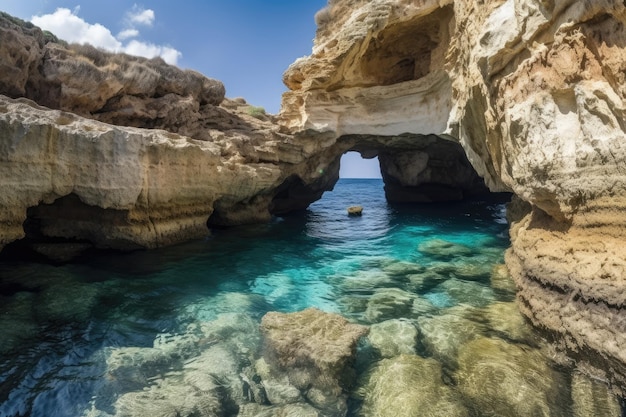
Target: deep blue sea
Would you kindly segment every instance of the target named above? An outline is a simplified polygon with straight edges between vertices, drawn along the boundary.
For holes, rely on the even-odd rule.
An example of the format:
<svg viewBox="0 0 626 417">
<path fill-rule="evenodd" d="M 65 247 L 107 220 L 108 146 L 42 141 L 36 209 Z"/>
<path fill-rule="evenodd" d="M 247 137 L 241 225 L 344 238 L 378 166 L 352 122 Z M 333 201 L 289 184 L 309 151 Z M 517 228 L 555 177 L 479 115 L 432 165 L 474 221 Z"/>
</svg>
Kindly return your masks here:
<svg viewBox="0 0 626 417">
<path fill-rule="evenodd" d="M 382 179 L 341 179 L 333 190 L 303 212 L 276 219 L 266 224 L 211 231 L 206 239 L 159 250 L 128 253 L 102 253 L 64 265 L 3 261 L 0 269 L 0 416 L 66 417 L 115 415 L 114 401 L 129 390 L 140 390 L 146 387 L 110 383 L 112 351 L 152 348 L 160 341 L 186 333 L 192 325 L 211 322 L 228 313 L 241 313 L 257 321 L 268 311 L 292 312 L 313 306 L 329 312 L 337 312 L 356 322 L 370 324 L 391 319 L 421 320 L 466 310 L 466 317 L 478 314 L 496 303 L 511 303 L 515 295 L 503 285 L 492 286 L 494 265 L 503 264 L 503 254 L 509 243 L 504 200 L 476 201 L 421 206 L 389 205 L 384 198 Z M 376 306 L 371 301 L 390 289 L 402 296 Z M 415 348 L 421 356 L 438 356 L 426 342 Z M 348 217 L 346 208 L 351 205 L 363 205 L 363 216 Z M 506 330 L 497 335 L 507 340 Z M 413 303 L 407 309 L 406 298 Z"/>
</svg>

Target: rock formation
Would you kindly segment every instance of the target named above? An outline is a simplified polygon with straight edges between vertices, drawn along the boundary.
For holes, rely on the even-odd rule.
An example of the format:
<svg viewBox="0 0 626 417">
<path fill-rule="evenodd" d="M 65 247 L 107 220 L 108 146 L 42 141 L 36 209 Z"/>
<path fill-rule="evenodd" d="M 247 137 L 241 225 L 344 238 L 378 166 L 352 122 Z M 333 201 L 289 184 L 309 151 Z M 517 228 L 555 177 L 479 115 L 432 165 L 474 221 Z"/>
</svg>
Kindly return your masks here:
<svg viewBox="0 0 626 417">
<path fill-rule="evenodd" d="M 114 126 L 78 117 L 70 113 L 45 109 L 23 99 L 13 100 L 3 97 L 0 101 L 0 131 L 2 146 L 0 150 L 2 178 L 2 229 L 0 243 L 4 244 L 22 237 L 25 233 L 23 225 L 28 215 L 32 220 L 31 228 L 46 236 L 88 240 L 101 247 L 155 247 L 207 235 L 207 221 L 219 204 L 236 203 L 239 198 L 248 198 L 253 189 L 262 192 L 280 185 L 282 173 L 274 164 L 262 162 L 247 164 L 239 163 L 237 154 L 227 159 L 215 143 L 195 140 L 169 132 Z M 258 211 L 254 220 L 263 219 L 265 213 Z"/>
<path fill-rule="evenodd" d="M 304 208 L 336 183 L 341 154 L 354 149 L 369 158 L 379 155 L 388 198 L 397 201 L 430 201 L 453 200 L 492 191 L 514 192 L 518 199 L 511 207 L 511 246 L 506 261 L 515 282 L 521 311 L 538 327 L 547 331 L 572 355 L 602 370 L 618 391 L 626 387 L 626 281 L 626 225 L 622 212 L 626 203 L 626 132 L 626 7 L 623 1 L 529 0 L 486 0 L 481 2 L 444 0 L 333 0 L 316 16 L 319 25 L 311 57 L 298 59 L 283 76 L 288 88 L 279 117 L 248 115 L 246 102 L 225 99 L 223 86 L 196 73 L 169 67 L 159 61 L 106 54 L 89 47 L 62 44 L 34 27 L 4 16 L 0 18 L 0 92 L 10 98 L 0 98 L 0 247 L 25 235 L 87 240 L 101 247 L 155 247 L 204 235 L 207 224 L 224 225 L 266 220 L 271 214 Z"/>
<path fill-rule="evenodd" d="M 97 247 L 130 248 L 161 246 L 204 236 L 208 233 L 207 225 L 225 225 L 267 221 L 273 213 L 305 208 L 337 180 L 338 156 L 336 170 L 325 170 L 329 156 L 310 142 L 295 144 L 289 135 L 281 134 L 269 115 L 253 113 L 243 99 L 225 100 L 223 84 L 194 72 L 169 66 L 159 59 L 147 59 L 105 53 L 90 46 L 67 45 L 27 23 L 3 14 L 0 18 L 0 95 L 0 128 L 0 247 L 27 235 L 33 240 L 54 238 L 61 242 L 89 242 Z M 53 253 L 45 242 L 38 246 L 42 253 Z"/>
<path fill-rule="evenodd" d="M 277 404 L 272 398 L 268 385 L 280 386 L 280 392 L 293 391 L 293 399 L 281 400 L 278 404 L 292 403 L 299 398 L 303 398 L 326 416 L 344 416 L 347 411 L 347 395 L 355 372 L 350 370 L 352 364 L 355 360 L 357 341 L 369 331 L 367 327 L 350 323 L 339 315 L 322 312 L 312 307 L 300 312 L 287 314 L 274 312 L 267 313 L 262 319 L 261 330 L 265 340 L 265 351 L 262 367 L 267 367 L 267 372 L 260 372 L 258 363 L 257 370 L 263 379 L 270 402 Z"/>
<path fill-rule="evenodd" d="M 450 185 L 437 179 L 437 174 L 409 174 L 432 159 L 428 151 L 423 154 L 424 138 L 437 138 L 436 143 L 456 143 L 491 191 L 513 191 L 520 200 L 512 206 L 512 245 L 506 260 L 517 287 L 520 308 L 535 325 L 549 332 L 570 354 L 604 370 L 602 377 L 613 381 L 619 391 L 626 385 L 626 338 L 625 317 L 626 224 L 621 213 L 626 203 L 626 177 L 624 173 L 626 128 L 626 7 L 622 1 L 528 0 L 492 0 L 481 2 L 443 0 L 385 1 L 336 0 L 317 14 L 318 29 L 312 54 L 295 62 L 283 76 L 290 91 L 284 95 L 280 122 L 297 137 L 333 135 L 366 155 L 387 153 L 385 146 L 403 137 L 404 144 L 392 163 L 380 163 L 384 178 L 402 177 L 403 186 L 414 186 L 406 179 L 414 177 L 422 188 L 451 186 L 464 190 L 462 181 L 452 180 Z M 389 195 L 403 194 L 393 189 L 394 180 L 387 183 Z M 459 162 L 449 164 L 464 170 Z"/>
<path fill-rule="evenodd" d="M 459 369 L 456 376 L 461 393 L 472 400 L 476 413 L 509 417 L 535 416 L 539 415 L 550 416 L 565 416 L 570 413 L 561 407 L 551 407 L 551 404 L 564 404 L 559 399 L 567 396 L 566 388 L 567 384 L 563 377 L 548 366 L 538 351 L 521 348 L 498 339 L 479 338 L 462 346 L 459 355 Z"/>
<path fill-rule="evenodd" d="M 468 417 L 470 414 L 464 405 L 458 392 L 442 383 L 442 374 L 441 365 L 434 359 L 425 359 L 415 355 L 402 354 L 391 359 L 383 359 L 362 377 L 357 395 L 363 400 L 363 405 L 358 415 L 364 417 L 392 416 L 407 417 L 420 415 L 441 417 L 445 416 L 456 417 Z"/>
</svg>

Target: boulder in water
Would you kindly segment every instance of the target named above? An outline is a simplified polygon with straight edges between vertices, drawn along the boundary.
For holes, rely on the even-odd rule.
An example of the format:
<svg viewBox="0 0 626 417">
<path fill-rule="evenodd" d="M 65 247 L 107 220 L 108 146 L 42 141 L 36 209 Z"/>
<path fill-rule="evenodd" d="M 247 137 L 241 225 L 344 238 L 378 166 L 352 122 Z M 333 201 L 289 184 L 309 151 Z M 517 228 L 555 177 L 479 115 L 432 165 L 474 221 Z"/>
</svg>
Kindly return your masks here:
<svg viewBox="0 0 626 417">
<path fill-rule="evenodd" d="M 347 208 L 348 214 L 348 215 L 353 216 L 360 216 L 362 215 L 363 207 L 361 206 L 351 206 Z"/>
<path fill-rule="evenodd" d="M 436 309 L 426 300 L 419 297 L 419 296 L 397 288 L 382 288 L 375 291 L 368 301 L 367 308 L 364 314 L 364 319 L 371 323 L 378 323 L 386 320 L 410 317 L 415 314 L 423 314 Z"/>
<path fill-rule="evenodd" d="M 515 302 L 495 302 L 481 309 L 481 313 L 488 324 L 489 330 L 497 332 L 504 339 L 522 342 L 533 345 L 537 342 L 537 337 L 528 321 L 521 313 Z"/>
<path fill-rule="evenodd" d="M 460 306 L 447 309 L 445 314 L 429 317 L 420 317 L 418 320 L 418 327 L 421 339 L 421 343 L 425 346 L 429 354 L 446 366 L 450 368 L 455 368 L 457 363 L 458 348 L 466 343 L 483 335 L 486 330 L 483 324 L 470 318 L 471 314 L 470 310 L 475 310 L 468 306 Z"/>
<path fill-rule="evenodd" d="M 610 390 L 606 383 L 592 379 L 583 374 L 577 372 L 572 375 L 571 390 L 573 402 L 573 413 L 574 417 L 592 417 L 615 416 L 621 416 L 622 413 L 619 399 Z"/>
<path fill-rule="evenodd" d="M 469 413 L 462 403 L 459 394 L 451 388 L 442 383 L 441 365 L 433 359 L 425 359 L 415 355 L 401 355 L 391 359 L 384 359 L 374 366 L 361 380 L 356 395 L 363 403 L 358 416 L 365 417 L 392 416 L 397 417 L 427 416 L 440 417 L 468 417 Z"/>
<path fill-rule="evenodd" d="M 298 389 L 306 400 L 328 417 L 344 416 L 347 411 L 347 393 L 352 381 L 355 377 L 351 365 L 355 361 L 357 341 L 369 331 L 367 327 L 350 323 L 338 314 L 326 313 L 314 308 L 310 308 L 299 312 L 291 313 L 269 312 L 262 318 L 261 328 L 264 338 L 265 351 L 263 356 L 274 379 L 280 381 L 286 381 Z"/>
<path fill-rule="evenodd" d="M 470 247 L 457 243 L 451 242 L 441 239 L 433 239 L 420 243 L 417 249 L 422 253 L 436 258 L 445 259 L 461 256 L 469 256 L 473 255 L 473 251 Z"/>
<path fill-rule="evenodd" d="M 416 354 L 417 330 L 415 326 L 407 320 L 394 319 L 375 324 L 370 327 L 370 332 L 368 337 L 373 348 L 384 358 L 389 358 L 397 356 L 401 354 Z"/>
<path fill-rule="evenodd" d="M 478 415 L 495 415 L 503 417 L 532 417 L 539 416 L 562 417 L 571 415 L 563 404 L 570 404 L 568 385 L 562 376 L 551 368 L 540 352 L 525 346 L 508 343 L 500 339 L 481 337 L 466 344 L 459 349 L 459 368 L 456 374 L 459 389 L 466 400 L 470 401 Z"/>
<path fill-rule="evenodd" d="M 432 293 L 442 293 L 448 296 L 453 304 L 465 304 L 477 307 L 483 307 L 494 301 L 495 295 L 492 289 L 488 286 L 478 282 L 473 281 L 469 281 L 453 278 L 445 281 L 433 289 Z"/>
<path fill-rule="evenodd" d="M 116 417 L 168 417 L 172 416 L 189 417 L 216 417 L 224 415 L 228 406 L 222 401 L 225 397 L 222 387 L 208 374 L 203 378 L 191 380 L 181 376 L 180 381 L 174 381 L 174 375 L 170 374 L 167 379 L 160 380 L 146 389 L 125 394 L 118 399 L 115 405 Z"/>
<path fill-rule="evenodd" d="M 413 274 L 421 273 L 425 269 L 423 265 L 417 263 L 402 261 L 395 261 L 384 264 L 381 269 L 386 273 L 392 276 L 396 276 L 403 277 Z"/>
</svg>

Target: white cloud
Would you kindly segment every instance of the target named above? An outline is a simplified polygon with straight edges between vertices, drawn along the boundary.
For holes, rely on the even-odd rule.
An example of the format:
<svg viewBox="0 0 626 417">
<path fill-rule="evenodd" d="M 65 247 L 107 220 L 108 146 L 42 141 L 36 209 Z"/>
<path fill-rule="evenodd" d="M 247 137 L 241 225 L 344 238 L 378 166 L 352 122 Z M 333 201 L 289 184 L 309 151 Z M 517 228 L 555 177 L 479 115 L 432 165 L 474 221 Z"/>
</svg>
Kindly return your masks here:
<svg viewBox="0 0 626 417">
<path fill-rule="evenodd" d="M 155 14 L 153 10 L 149 9 L 144 9 L 139 7 L 135 4 L 132 10 L 128 13 L 129 20 L 133 23 L 145 25 L 150 26 L 154 23 L 155 18 Z"/>
<path fill-rule="evenodd" d="M 176 65 L 178 60 L 182 55 L 177 49 L 168 46 L 158 45 L 134 39 L 130 40 L 126 45 L 123 41 L 140 36 L 138 29 L 130 28 L 122 31 L 115 37 L 109 29 L 100 24 L 90 24 L 77 15 L 81 7 L 77 6 L 73 11 L 66 8 L 58 8 L 54 13 L 41 16 L 34 16 L 31 20 L 34 24 L 53 33 L 58 37 L 71 43 L 89 44 L 112 52 L 124 52 L 128 54 L 151 58 L 159 56 L 169 64 Z M 136 5 L 130 15 L 131 20 L 142 24 L 151 25 L 154 21 L 154 12 L 150 10 L 139 10 Z"/>
<path fill-rule="evenodd" d="M 173 65 L 177 65 L 178 59 L 182 57 L 182 53 L 174 48 L 173 48 L 166 46 L 162 46 L 161 48 L 161 52 L 159 56 L 167 63 Z"/>
<path fill-rule="evenodd" d="M 58 8 L 54 13 L 41 16 L 34 16 L 31 20 L 34 24 L 53 33 L 58 37 L 69 42 L 82 44 L 89 43 L 94 46 L 113 51 L 119 50 L 122 46 L 121 42 L 117 40 L 107 28 L 99 24 L 89 24 L 73 13 L 70 9 L 64 8 Z"/>
<path fill-rule="evenodd" d="M 117 39 L 120 40 L 124 40 L 137 37 L 141 33 L 136 29 L 126 29 L 117 34 Z"/>
<path fill-rule="evenodd" d="M 132 55 L 140 56 L 148 58 L 159 56 L 164 59 L 166 63 L 176 65 L 177 61 L 182 55 L 180 52 L 173 48 L 165 46 L 162 46 L 135 40 L 131 40 L 122 50 L 126 53 Z"/>
</svg>

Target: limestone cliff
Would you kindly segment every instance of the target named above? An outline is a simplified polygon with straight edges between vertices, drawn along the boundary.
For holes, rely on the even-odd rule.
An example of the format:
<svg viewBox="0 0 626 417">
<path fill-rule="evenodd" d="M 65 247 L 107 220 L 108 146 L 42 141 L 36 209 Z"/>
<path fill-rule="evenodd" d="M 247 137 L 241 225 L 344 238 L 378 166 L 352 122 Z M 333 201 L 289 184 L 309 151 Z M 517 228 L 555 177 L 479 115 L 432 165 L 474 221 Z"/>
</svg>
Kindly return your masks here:
<svg viewBox="0 0 626 417">
<path fill-rule="evenodd" d="M 0 178 L 0 247 L 23 237 L 65 239 L 90 242 L 99 247 L 128 248 L 162 246 L 203 236 L 208 233 L 207 225 L 224 225 L 266 221 L 272 213 L 306 207 L 336 181 L 336 171 L 324 171 L 317 161 L 329 157 L 312 142 L 293 143 L 290 136 L 279 132 L 272 116 L 254 110 L 242 99 L 224 99 L 224 84 L 195 72 L 166 65 L 161 59 L 148 59 L 106 53 L 89 46 L 68 45 L 32 25 L 6 15 L 0 15 L 0 95 Z"/>
<path fill-rule="evenodd" d="M 524 202 L 512 211 L 512 245 L 506 261 L 517 283 L 519 305 L 534 324 L 550 332 L 570 353 L 603 369 L 619 390 L 626 386 L 626 276 L 626 223 L 622 214 L 626 204 L 626 29 L 626 7 L 623 1 L 518 0 L 456 1 L 451 0 L 333 0 L 317 14 L 318 30 L 311 56 L 296 61 L 283 76 L 290 91 L 284 95 L 281 121 L 286 130 L 298 136 L 332 135 L 338 142 L 359 136 L 349 146 L 372 153 L 371 147 L 363 142 L 364 135 L 377 138 L 374 152 L 381 152 L 401 134 L 407 139 L 395 162 L 381 167 L 384 175 L 407 170 L 428 169 L 429 154 L 410 154 L 430 135 L 460 145 L 469 161 L 492 191 L 511 190 Z M 438 180 L 417 180 L 422 187 Z"/>
</svg>

